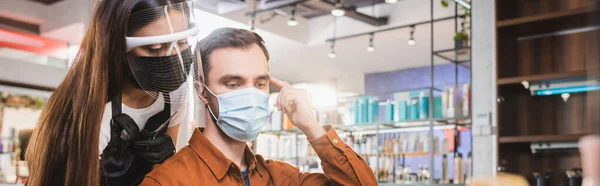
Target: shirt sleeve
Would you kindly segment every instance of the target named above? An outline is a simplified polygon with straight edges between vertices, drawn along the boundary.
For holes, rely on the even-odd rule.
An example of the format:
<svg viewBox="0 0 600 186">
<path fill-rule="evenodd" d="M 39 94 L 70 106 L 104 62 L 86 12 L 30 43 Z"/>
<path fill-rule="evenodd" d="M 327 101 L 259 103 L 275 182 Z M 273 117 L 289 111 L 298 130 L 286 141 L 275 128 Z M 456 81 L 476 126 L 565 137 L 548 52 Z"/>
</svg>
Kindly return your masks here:
<svg viewBox="0 0 600 186">
<path fill-rule="evenodd" d="M 378 185 L 376 178 L 372 170 L 364 159 L 350 148 L 338 135 L 331 125 L 323 126 L 327 133 L 323 136 L 309 141 L 311 145 L 321 160 L 322 167 L 323 167 L 325 176 L 329 179 L 331 185 Z M 317 179 L 311 179 L 312 175 L 310 174 L 301 174 L 300 183 L 307 186 L 312 185 L 324 185 Z M 312 182 L 316 180 L 320 182 Z"/>
<path fill-rule="evenodd" d="M 158 181 L 151 177 L 148 176 L 147 175 L 139 186 L 159 186 L 161 185 Z"/>
</svg>

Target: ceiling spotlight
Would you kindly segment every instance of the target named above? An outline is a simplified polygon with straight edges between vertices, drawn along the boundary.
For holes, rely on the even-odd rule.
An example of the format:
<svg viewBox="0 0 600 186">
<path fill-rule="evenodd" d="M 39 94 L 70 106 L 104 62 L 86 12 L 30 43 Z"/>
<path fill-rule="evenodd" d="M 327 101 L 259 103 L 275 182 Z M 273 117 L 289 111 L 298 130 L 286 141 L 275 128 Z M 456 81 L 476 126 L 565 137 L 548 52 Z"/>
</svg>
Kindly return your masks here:
<svg viewBox="0 0 600 186">
<path fill-rule="evenodd" d="M 367 47 L 367 51 L 371 52 L 375 51 L 375 50 L 374 46 L 370 45 L 371 46 Z"/>
<path fill-rule="evenodd" d="M 256 17 L 251 17 L 253 18 L 249 21 L 250 29 L 250 30 L 254 31 L 255 29 L 255 23 Z"/>
<path fill-rule="evenodd" d="M 330 49 L 331 49 L 329 54 L 327 55 L 331 58 L 335 58 L 336 57 L 335 48 L 335 41 L 332 41 L 331 44 Z"/>
<path fill-rule="evenodd" d="M 386 3 L 390 4 L 394 4 L 398 2 L 398 0 L 385 0 Z"/>
<path fill-rule="evenodd" d="M 291 18 L 289 18 L 291 19 L 287 21 L 287 25 L 291 27 L 294 27 L 298 25 L 300 23 L 293 17 Z"/>
<path fill-rule="evenodd" d="M 342 0 L 338 0 L 338 1 L 335 5 L 335 9 L 331 10 L 331 14 L 334 16 L 339 17 L 346 15 L 344 14 L 346 13 L 344 8 L 343 7 L 343 2 Z"/>
<path fill-rule="evenodd" d="M 336 8 L 332 10 L 331 13 L 333 15 L 337 17 L 340 17 L 345 15 L 345 10 L 342 8 Z"/>
<path fill-rule="evenodd" d="M 411 30 L 410 33 L 410 37 L 408 41 L 409 46 L 410 45 L 414 45 L 416 44 L 416 40 L 414 38 L 415 26 L 413 25 L 410 26 Z"/>
<path fill-rule="evenodd" d="M 370 36 L 369 42 L 369 46 L 367 47 L 367 51 L 371 52 L 375 51 L 375 48 L 373 44 L 374 37 L 374 33 L 371 33 Z"/>
<path fill-rule="evenodd" d="M 408 41 L 408 44 L 411 45 L 415 45 L 416 44 L 416 40 L 415 39 L 411 37 Z"/>
<path fill-rule="evenodd" d="M 287 21 L 287 25 L 291 27 L 297 26 L 299 23 L 295 18 L 296 14 L 295 16 L 296 12 L 296 7 L 294 7 L 291 12 L 291 18 Z"/>
<path fill-rule="evenodd" d="M 328 55 L 328 57 L 333 59 L 334 58 L 336 57 L 336 53 L 333 51 L 331 51 Z"/>
</svg>

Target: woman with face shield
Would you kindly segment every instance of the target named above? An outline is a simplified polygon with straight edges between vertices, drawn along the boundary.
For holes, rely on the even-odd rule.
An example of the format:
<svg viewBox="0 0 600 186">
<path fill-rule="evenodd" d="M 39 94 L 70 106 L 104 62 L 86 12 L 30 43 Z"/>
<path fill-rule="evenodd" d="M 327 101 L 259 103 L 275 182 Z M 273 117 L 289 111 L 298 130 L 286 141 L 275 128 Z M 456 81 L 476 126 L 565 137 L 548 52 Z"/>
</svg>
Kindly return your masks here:
<svg viewBox="0 0 600 186">
<path fill-rule="evenodd" d="M 104 0 L 98 2 L 89 27 L 73 65 L 66 77 L 53 94 L 44 108 L 29 144 L 26 156 L 30 171 L 29 186 L 61 185 L 137 185 L 154 164 L 161 163 L 174 154 L 179 126 L 185 115 L 187 88 L 186 82 L 190 73 L 196 73 L 191 64 L 195 59 L 195 51 L 191 45 L 196 43 L 195 36 L 199 31 L 194 23 L 193 8 L 190 1 L 180 0 Z"/>
</svg>

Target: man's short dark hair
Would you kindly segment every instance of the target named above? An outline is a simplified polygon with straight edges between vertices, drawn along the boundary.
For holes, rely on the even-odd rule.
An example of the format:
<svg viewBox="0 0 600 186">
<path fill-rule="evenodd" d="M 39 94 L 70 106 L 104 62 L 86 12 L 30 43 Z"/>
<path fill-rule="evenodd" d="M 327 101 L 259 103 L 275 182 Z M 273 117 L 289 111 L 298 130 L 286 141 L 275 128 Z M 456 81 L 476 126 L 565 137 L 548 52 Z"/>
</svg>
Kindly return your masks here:
<svg viewBox="0 0 600 186">
<path fill-rule="evenodd" d="M 260 47 L 268 61 L 270 57 L 268 52 L 265 46 L 265 43 L 261 36 L 250 30 L 241 29 L 225 27 L 215 30 L 205 38 L 199 41 L 198 47 L 200 51 L 203 70 L 204 75 L 206 84 L 208 81 L 208 72 L 211 68 L 210 63 L 210 56 L 214 50 L 225 48 L 238 48 L 247 49 L 255 44 Z"/>
</svg>

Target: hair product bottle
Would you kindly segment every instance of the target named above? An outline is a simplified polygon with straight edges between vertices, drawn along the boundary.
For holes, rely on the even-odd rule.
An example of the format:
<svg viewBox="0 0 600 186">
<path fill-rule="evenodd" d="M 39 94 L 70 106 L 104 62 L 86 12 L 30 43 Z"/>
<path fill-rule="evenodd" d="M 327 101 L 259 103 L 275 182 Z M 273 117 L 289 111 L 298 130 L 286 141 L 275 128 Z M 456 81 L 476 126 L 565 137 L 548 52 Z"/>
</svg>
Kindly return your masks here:
<svg viewBox="0 0 600 186">
<path fill-rule="evenodd" d="M 448 174 L 449 170 L 448 167 L 448 159 L 446 154 L 443 155 L 442 164 L 442 172 L 441 183 L 444 184 L 448 184 L 449 182 L 449 178 Z"/>
<path fill-rule="evenodd" d="M 395 173 L 395 183 L 398 184 L 403 183 L 403 169 L 404 169 L 402 165 L 399 165 L 396 170 Z"/>
<path fill-rule="evenodd" d="M 428 183 L 428 182 L 431 178 L 431 173 L 429 171 L 428 166 L 425 166 L 422 175 L 423 173 L 423 178 L 422 182 L 424 183 Z"/>
<path fill-rule="evenodd" d="M 410 175 L 412 171 L 411 170 L 410 165 L 407 165 L 404 167 L 403 174 L 404 183 L 407 183 L 409 180 Z"/>
<path fill-rule="evenodd" d="M 417 182 L 421 182 L 423 179 L 423 170 L 424 170 L 422 165 L 419 165 L 419 168 L 417 174 Z"/>
<path fill-rule="evenodd" d="M 454 184 L 463 184 L 464 182 L 464 176 L 463 171 L 462 169 L 464 165 L 463 166 L 462 154 L 455 152 L 454 163 Z"/>
<path fill-rule="evenodd" d="M 421 91 L 419 97 L 419 119 L 427 119 L 429 115 L 429 100 L 428 93 L 424 91 Z"/>
<path fill-rule="evenodd" d="M 468 154 L 468 158 L 467 158 L 464 170 L 465 172 L 465 177 L 464 181 L 465 183 L 470 182 L 470 178 L 472 177 L 472 152 L 469 152 Z"/>
</svg>

